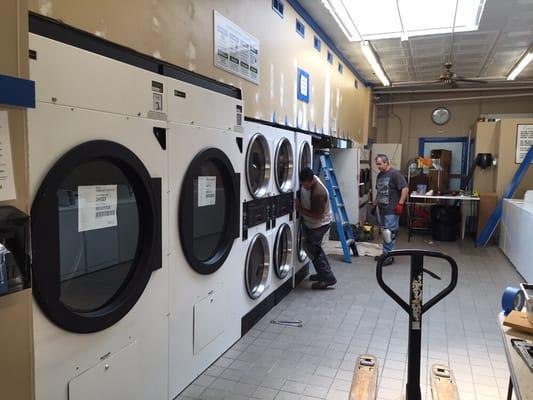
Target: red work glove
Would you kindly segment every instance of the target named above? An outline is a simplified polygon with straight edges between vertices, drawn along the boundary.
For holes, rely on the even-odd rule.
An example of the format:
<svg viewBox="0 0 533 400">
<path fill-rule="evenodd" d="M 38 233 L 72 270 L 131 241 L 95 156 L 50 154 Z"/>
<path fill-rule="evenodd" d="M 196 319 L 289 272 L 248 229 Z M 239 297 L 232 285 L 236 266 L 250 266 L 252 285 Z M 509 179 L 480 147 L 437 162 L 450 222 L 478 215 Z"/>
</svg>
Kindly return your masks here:
<svg viewBox="0 0 533 400">
<path fill-rule="evenodd" d="M 398 215 L 402 215 L 404 206 L 403 204 L 398 203 L 395 208 L 394 211 L 395 214 Z"/>
</svg>

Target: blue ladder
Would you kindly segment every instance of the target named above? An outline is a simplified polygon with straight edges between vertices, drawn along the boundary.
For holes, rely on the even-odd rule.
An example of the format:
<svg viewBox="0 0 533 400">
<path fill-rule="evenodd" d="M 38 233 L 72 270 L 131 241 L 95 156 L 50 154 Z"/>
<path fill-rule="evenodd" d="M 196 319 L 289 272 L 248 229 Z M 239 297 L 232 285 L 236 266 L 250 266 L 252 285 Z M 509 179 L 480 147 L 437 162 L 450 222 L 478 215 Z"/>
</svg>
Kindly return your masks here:
<svg viewBox="0 0 533 400">
<path fill-rule="evenodd" d="M 491 215 L 479 236 L 476 242 L 476 245 L 485 247 L 496 228 L 501 218 L 503 207 L 503 203 L 504 199 L 512 197 L 517 189 L 530 164 L 533 159 L 533 145 L 532 145 L 523 160 L 506 190 L 503 195 L 502 199 L 498 202 L 497 206 Z"/>
<path fill-rule="evenodd" d="M 355 256 L 358 256 L 357 248 L 355 242 L 352 230 L 348 218 L 340 189 L 338 183 L 331 158 L 330 153 L 324 153 L 320 155 L 320 160 L 321 168 L 329 195 L 332 210 L 335 219 L 339 240 L 342 246 L 344 258 L 344 262 L 351 263 L 350 248 Z"/>
</svg>

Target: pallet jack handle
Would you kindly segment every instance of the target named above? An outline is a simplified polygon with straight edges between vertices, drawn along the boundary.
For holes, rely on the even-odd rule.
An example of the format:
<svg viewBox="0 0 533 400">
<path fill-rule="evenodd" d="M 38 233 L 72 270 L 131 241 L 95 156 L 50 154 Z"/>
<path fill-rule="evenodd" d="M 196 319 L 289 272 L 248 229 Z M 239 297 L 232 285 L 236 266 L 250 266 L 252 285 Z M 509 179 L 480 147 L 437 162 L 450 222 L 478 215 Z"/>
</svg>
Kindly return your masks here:
<svg viewBox="0 0 533 400">
<path fill-rule="evenodd" d="M 447 255 L 442 253 L 424 250 L 394 250 L 378 260 L 376 271 L 376 275 L 379 286 L 403 308 L 408 313 L 410 313 L 410 305 L 408 304 L 383 281 L 383 263 L 388 257 L 401 256 L 411 256 L 411 273 L 413 269 L 420 270 L 428 273 L 437 279 L 439 279 L 433 272 L 423 269 L 423 257 L 441 258 L 447 260 L 451 268 L 451 280 L 449 285 L 432 298 L 426 303 L 422 305 L 421 313 L 424 313 L 450 293 L 456 287 L 458 275 L 458 266 L 454 259 Z"/>
<path fill-rule="evenodd" d="M 420 379 L 421 339 L 422 333 L 422 314 L 427 311 L 445 297 L 456 287 L 458 275 L 458 268 L 454 259 L 449 256 L 442 253 L 423 250 L 397 250 L 389 253 L 381 257 L 378 261 L 376 271 L 376 275 L 379 286 L 403 308 L 409 315 L 408 363 L 407 368 L 406 400 L 421 400 Z M 395 256 L 410 256 L 410 286 L 409 305 L 383 281 L 383 264 L 386 259 Z M 451 268 L 451 279 L 450 284 L 427 302 L 423 305 L 423 273 L 427 271 L 423 267 L 424 261 L 424 257 L 428 257 L 445 259 L 449 264 Z M 430 273 L 434 278 L 436 274 Z"/>
</svg>

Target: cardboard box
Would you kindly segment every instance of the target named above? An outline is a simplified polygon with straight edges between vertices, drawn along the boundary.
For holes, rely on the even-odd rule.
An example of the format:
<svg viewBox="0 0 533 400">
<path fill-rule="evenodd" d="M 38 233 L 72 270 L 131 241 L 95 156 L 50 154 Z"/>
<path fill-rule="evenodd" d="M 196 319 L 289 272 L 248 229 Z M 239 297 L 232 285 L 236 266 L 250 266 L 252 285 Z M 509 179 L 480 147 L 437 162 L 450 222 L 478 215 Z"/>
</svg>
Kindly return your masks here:
<svg viewBox="0 0 533 400">
<path fill-rule="evenodd" d="M 480 200 L 479 201 L 478 218 L 477 235 L 479 236 L 497 205 L 498 201 L 498 197 L 496 192 L 491 192 L 487 193 L 479 193 Z"/>
<path fill-rule="evenodd" d="M 429 182 L 429 189 L 433 190 L 435 195 L 445 193 L 449 191 L 449 172 L 444 170 L 430 170 L 428 174 Z"/>
</svg>

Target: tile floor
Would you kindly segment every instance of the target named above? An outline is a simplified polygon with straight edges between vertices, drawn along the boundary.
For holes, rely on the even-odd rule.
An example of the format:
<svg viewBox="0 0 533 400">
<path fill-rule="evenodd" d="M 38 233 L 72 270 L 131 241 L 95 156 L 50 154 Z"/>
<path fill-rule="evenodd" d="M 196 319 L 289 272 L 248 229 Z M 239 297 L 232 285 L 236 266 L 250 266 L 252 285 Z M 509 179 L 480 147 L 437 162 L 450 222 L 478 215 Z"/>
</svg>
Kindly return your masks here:
<svg viewBox="0 0 533 400">
<path fill-rule="evenodd" d="M 375 262 L 369 257 L 354 258 L 352 265 L 340 262 L 340 257 L 332 255 L 330 259 L 338 280 L 335 289 L 323 291 L 310 291 L 310 281 L 305 280 L 180 395 L 178 399 L 204 399 L 347 400 L 355 362 L 359 354 L 370 353 L 379 358 L 378 399 L 400 399 L 405 389 L 408 316 L 378 287 L 375 276 Z M 443 363 L 451 366 L 455 375 L 461 400 L 505 400 L 509 375 L 497 320 L 501 295 L 506 286 L 519 284 L 522 280 L 506 258 L 497 247 L 475 248 L 471 241 L 427 244 L 425 236 L 415 236 L 409 245 L 405 241 L 405 234 L 397 248 L 422 248 L 445 252 L 454 258 L 459 266 L 459 276 L 457 288 L 447 298 L 424 314 L 421 371 L 421 390 L 423 399 L 431 399 L 427 370 L 433 363 Z M 408 259 L 401 259 L 386 270 L 385 281 L 406 298 L 408 277 Z M 443 277 L 442 282 L 424 275 L 424 297 L 426 301 L 446 285 L 449 269 L 443 261 L 426 262 L 425 266 Z M 305 324 L 303 328 L 285 327 L 269 324 L 272 319 L 302 319 Z"/>
</svg>

